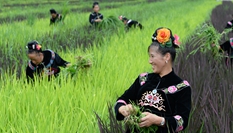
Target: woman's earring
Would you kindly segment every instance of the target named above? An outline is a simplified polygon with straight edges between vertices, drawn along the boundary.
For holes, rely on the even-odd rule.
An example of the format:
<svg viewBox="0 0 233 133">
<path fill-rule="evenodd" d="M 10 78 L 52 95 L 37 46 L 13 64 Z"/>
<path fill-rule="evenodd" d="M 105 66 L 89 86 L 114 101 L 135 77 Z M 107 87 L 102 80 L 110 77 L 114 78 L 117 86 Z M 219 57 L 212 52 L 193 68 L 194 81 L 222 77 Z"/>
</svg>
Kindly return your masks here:
<svg viewBox="0 0 233 133">
<path fill-rule="evenodd" d="M 168 63 L 167 59 L 165 62 L 166 63 Z"/>
</svg>

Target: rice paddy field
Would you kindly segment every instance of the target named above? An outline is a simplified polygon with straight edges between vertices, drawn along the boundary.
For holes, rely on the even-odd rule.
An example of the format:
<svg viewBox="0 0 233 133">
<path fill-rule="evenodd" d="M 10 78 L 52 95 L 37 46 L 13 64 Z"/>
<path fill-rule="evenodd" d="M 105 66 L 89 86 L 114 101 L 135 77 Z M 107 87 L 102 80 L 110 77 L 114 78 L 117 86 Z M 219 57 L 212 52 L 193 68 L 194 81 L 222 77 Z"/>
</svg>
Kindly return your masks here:
<svg viewBox="0 0 233 133">
<path fill-rule="evenodd" d="M 0 106 L 0 132 L 20 133 L 100 133 L 98 126 L 95 111 L 104 121 L 108 121 L 108 103 L 114 105 L 117 98 L 120 95 L 130 86 L 140 73 L 145 72 L 151 72 L 151 67 L 148 61 L 147 49 L 151 42 L 151 37 L 157 27 L 169 27 L 174 33 L 179 35 L 183 46 L 178 52 L 179 53 L 174 68 L 177 74 L 183 78 L 188 80 L 192 86 L 193 92 L 193 107 L 190 119 L 190 124 L 184 132 L 190 133 L 203 132 L 229 133 L 233 131 L 233 121 L 230 119 L 233 113 L 232 85 L 227 85 L 232 79 L 228 78 L 221 81 L 226 76 L 231 77 L 228 70 L 224 70 L 221 74 L 214 72 L 215 76 L 210 74 L 209 64 L 206 55 L 197 54 L 192 56 L 188 59 L 186 58 L 190 51 L 190 37 L 195 33 L 195 29 L 210 19 L 211 12 L 216 6 L 221 4 L 221 1 L 209 0 L 160 0 L 156 1 L 150 0 L 100 0 L 101 13 L 106 17 L 124 15 L 131 19 L 139 21 L 144 27 L 144 30 L 133 29 L 128 32 L 124 32 L 124 25 L 120 21 L 115 25 L 102 30 L 90 29 L 88 20 L 91 10 L 93 1 L 87 0 L 73 0 L 69 1 L 57 0 L 0 0 Z M 25 45 L 32 40 L 36 40 L 40 42 L 43 49 L 51 49 L 58 53 L 62 58 L 72 63 L 76 61 L 75 57 L 80 55 L 89 57 L 93 65 L 87 70 L 81 70 L 72 78 L 65 73 L 65 69 L 58 77 L 50 82 L 46 80 L 37 80 L 32 85 L 26 82 L 25 70 L 27 65 L 28 60 Z M 54 8 L 60 13 L 67 13 L 65 17 L 64 24 L 60 24 L 56 26 L 49 26 L 49 8 Z M 219 90 L 220 89 L 221 93 L 216 94 Z M 214 91 L 214 95 L 209 93 Z M 212 119 L 215 115 L 217 119 Z M 222 130 L 220 127 L 226 127 Z"/>
</svg>

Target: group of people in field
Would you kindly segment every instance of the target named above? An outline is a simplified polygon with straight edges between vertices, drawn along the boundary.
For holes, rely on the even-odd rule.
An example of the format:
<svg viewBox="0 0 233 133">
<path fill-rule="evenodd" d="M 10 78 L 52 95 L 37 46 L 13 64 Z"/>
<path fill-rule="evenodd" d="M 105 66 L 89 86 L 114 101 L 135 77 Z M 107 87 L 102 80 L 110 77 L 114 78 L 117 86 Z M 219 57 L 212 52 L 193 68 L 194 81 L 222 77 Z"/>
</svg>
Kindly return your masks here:
<svg viewBox="0 0 233 133">
<path fill-rule="evenodd" d="M 140 118 L 138 124 L 141 128 L 153 126 L 157 126 L 158 128 L 157 133 L 179 132 L 185 129 L 188 125 L 191 106 L 191 88 L 189 82 L 179 77 L 175 72 L 173 68 L 173 63 L 176 57 L 176 49 L 180 47 L 179 37 L 178 35 L 174 35 L 170 29 L 165 27 L 160 27 L 154 31 L 151 37 L 152 39 L 148 47 L 149 63 L 152 69 L 153 73 L 142 73 L 138 75 L 132 85 L 116 100 L 115 108 L 116 120 L 126 120 L 131 114 L 135 112 L 135 108 L 133 105 L 139 106 L 144 117 Z M 34 80 L 35 74 L 39 76 L 46 74 L 50 78 L 53 76 L 57 77 L 61 69 L 58 67 L 66 67 L 70 65 L 70 62 L 63 60 L 58 54 L 51 50 L 43 50 L 40 44 L 36 41 L 32 41 L 27 44 L 29 61 L 26 71 L 26 73 L 28 80 Z M 103 20 L 104 16 L 98 11 L 100 10 L 98 2 L 93 2 L 93 13 L 90 14 L 89 21 L 91 25 L 97 25 Z M 126 25 L 127 29 L 131 27 L 137 27 L 142 28 L 142 25 L 136 21 L 128 19 L 124 16 L 120 16 L 119 19 Z M 50 9 L 51 14 L 50 25 L 62 20 L 62 15 L 57 13 L 54 9 Z M 220 46 L 219 48 L 229 52 L 229 57 L 233 48 L 233 40 L 232 38 Z M 135 128 L 129 127 L 127 129 L 127 133 L 139 133 L 140 131 Z M 233 20 L 228 22 L 226 28 L 233 28 L 232 24 Z"/>
<path fill-rule="evenodd" d="M 89 22 L 92 26 L 96 26 L 103 21 L 104 16 L 98 11 L 100 11 L 100 7 L 98 2 L 94 2 L 92 8 L 93 8 L 93 12 L 90 14 L 89 18 Z M 136 28 L 137 27 L 141 29 L 143 28 L 141 24 L 137 21 L 129 19 L 124 16 L 123 17 L 122 15 L 118 17 L 125 25 L 126 30 L 130 30 L 128 29 L 132 27 Z M 62 22 L 63 19 L 61 14 L 57 13 L 55 9 L 50 9 L 51 18 L 50 21 L 50 25 L 55 24 L 58 22 Z"/>
<path fill-rule="evenodd" d="M 69 66 L 70 63 L 67 62 L 62 59 L 58 54 L 51 50 L 46 50 L 42 51 L 42 46 L 36 41 L 32 41 L 27 44 L 28 51 L 28 56 L 30 60 L 27 67 L 26 72 L 27 77 L 28 81 L 33 80 L 34 80 L 34 75 L 37 74 L 37 75 L 46 74 L 49 76 L 49 80 L 52 75 L 56 77 L 60 71 L 60 66 L 64 67 Z M 102 22 L 102 21 L 104 17 L 99 11 L 100 9 L 99 4 L 98 2 L 94 2 L 92 6 L 93 10 L 89 17 L 89 21 L 92 26 L 95 26 Z M 129 28 L 134 27 L 134 28 L 138 27 L 142 30 L 142 25 L 138 22 L 134 20 L 128 19 L 124 16 L 120 16 L 119 18 L 125 25 L 127 30 L 129 30 Z M 60 14 L 54 9 L 50 9 L 51 18 L 50 19 L 50 25 L 55 25 L 58 23 L 63 23 L 63 18 L 62 14 Z"/>
</svg>

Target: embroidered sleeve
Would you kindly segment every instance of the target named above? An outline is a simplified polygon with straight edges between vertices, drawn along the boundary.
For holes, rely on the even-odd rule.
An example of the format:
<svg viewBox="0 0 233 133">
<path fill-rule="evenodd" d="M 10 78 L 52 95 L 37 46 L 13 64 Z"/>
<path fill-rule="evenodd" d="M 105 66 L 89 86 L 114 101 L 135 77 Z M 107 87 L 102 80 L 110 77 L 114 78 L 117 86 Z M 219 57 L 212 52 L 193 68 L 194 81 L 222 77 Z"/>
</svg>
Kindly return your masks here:
<svg viewBox="0 0 233 133">
<path fill-rule="evenodd" d="M 177 125 L 177 126 L 175 131 L 178 132 L 182 131 L 183 129 L 183 124 L 184 122 L 182 117 L 178 115 L 177 115 L 175 116 L 174 117 L 176 121 Z"/>
<path fill-rule="evenodd" d="M 143 73 L 139 75 L 139 82 L 141 86 L 145 84 L 147 80 L 148 76 L 147 77 L 148 73 Z"/>
<path fill-rule="evenodd" d="M 138 91 L 141 86 L 140 85 L 139 79 L 140 75 L 129 88 L 129 89 L 124 92 L 124 94 L 123 94 L 118 98 L 116 103 L 115 106 L 115 111 L 117 120 L 123 120 L 124 118 L 125 117 L 118 112 L 118 111 L 121 106 L 128 104 L 131 102 L 136 102 L 136 98 Z"/>
<path fill-rule="evenodd" d="M 165 94 L 168 95 L 173 95 L 176 100 L 175 104 L 175 108 L 173 116 L 165 118 L 170 130 L 170 132 L 178 132 L 183 130 L 187 127 L 189 118 L 189 116 L 191 108 L 191 88 L 188 82 L 186 81 L 182 81 L 180 84 L 168 87 L 169 88 L 165 89 Z"/>
<path fill-rule="evenodd" d="M 163 90 L 165 94 L 173 94 L 180 91 L 185 88 L 189 86 L 190 86 L 189 83 L 185 80 L 180 83 L 176 85 L 170 86 L 167 88 L 166 88 Z"/>
</svg>

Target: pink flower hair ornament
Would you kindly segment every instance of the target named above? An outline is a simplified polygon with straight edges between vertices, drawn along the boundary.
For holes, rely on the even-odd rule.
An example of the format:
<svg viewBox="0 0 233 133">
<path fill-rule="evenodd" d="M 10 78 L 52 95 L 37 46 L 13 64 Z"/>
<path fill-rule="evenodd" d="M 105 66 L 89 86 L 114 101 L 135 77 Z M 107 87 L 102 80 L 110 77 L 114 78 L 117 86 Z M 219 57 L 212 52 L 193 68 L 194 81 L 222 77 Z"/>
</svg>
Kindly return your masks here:
<svg viewBox="0 0 233 133">
<path fill-rule="evenodd" d="M 36 44 L 36 49 L 39 50 L 40 50 L 42 46 L 38 44 L 37 46 Z"/>
<path fill-rule="evenodd" d="M 179 40 L 179 36 L 178 35 L 174 35 L 174 42 L 173 43 L 178 47 L 180 47 L 181 42 L 180 44 Z"/>
</svg>

